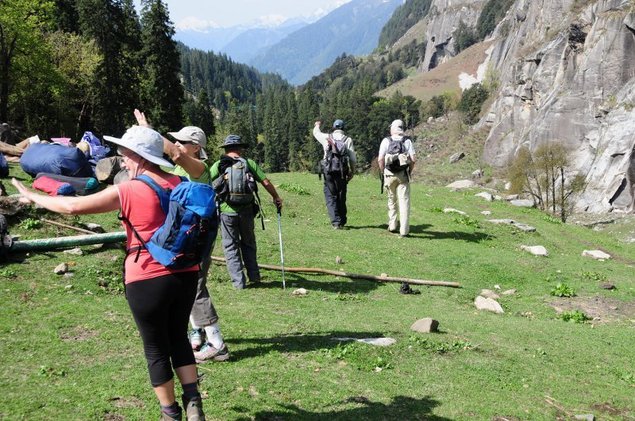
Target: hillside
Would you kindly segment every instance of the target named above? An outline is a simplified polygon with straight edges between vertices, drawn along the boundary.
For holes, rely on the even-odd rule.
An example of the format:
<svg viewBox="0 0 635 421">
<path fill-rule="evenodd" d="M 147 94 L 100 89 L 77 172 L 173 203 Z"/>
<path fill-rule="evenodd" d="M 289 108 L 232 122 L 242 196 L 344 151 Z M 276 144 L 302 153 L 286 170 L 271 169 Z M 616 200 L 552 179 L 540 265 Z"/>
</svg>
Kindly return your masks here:
<svg viewBox="0 0 635 421">
<path fill-rule="evenodd" d="M 384 97 L 389 97 L 397 91 L 399 91 L 406 95 L 411 95 L 423 101 L 429 100 L 431 97 L 442 94 L 446 91 L 460 93 L 461 89 L 460 83 L 462 76 L 472 76 L 475 80 L 480 66 L 487 57 L 487 50 L 490 46 L 492 42 L 481 42 L 470 47 L 451 59 L 446 61 L 428 72 L 423 72 L 411 71 L 407 77 L 378 92 L 377 95 Z"/>
<path fill-rule="evenodd" d="M 331 64 L 336 58 L 344 53 L 356 55 L 364 55 L 370 53 L 376 46 L 381 29 L 401 0 L 353 0 L 330 13 L 316 22 L 305 27 L 291 34 L 259 56 L 252 60 L 250 64 L 262 71 L 278 73 L 290 82 L 297 85 L 305 82 Z"/>
</svg>

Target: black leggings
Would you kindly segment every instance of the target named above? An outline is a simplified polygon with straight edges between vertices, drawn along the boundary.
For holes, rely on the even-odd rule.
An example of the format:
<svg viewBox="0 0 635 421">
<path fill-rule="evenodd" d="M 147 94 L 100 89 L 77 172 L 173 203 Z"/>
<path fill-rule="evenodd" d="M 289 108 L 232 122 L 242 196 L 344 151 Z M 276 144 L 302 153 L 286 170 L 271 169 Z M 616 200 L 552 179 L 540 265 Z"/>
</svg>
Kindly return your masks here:
<svg viewBox="0 0 635 421">
<path fill-rule="evenodd" d="M 172 379 L 174 369 L 196 363 L 187 334 L 188 320 L 196 293 L 198 271 L 187 272 L 167 275 L 135 282 L 126 285 L 126 292 L 128 303 L 143 341 L 144 350 L 152 386 L 156 387 Z"/>
</svg>

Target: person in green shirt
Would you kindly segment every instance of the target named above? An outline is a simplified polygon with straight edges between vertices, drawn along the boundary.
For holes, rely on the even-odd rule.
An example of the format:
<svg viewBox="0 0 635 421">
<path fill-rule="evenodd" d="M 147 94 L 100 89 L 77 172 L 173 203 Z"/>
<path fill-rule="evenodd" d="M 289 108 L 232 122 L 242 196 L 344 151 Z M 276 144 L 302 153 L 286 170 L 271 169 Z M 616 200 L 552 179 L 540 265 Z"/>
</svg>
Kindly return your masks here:
<svg viewBox="0 0 635 421">
<path fill-rule="evenodd" d="M 225 361 L 229 359 L 230 355 L 220 330 L 219 318 L 206 285 L 208 272 L 211 265 L 211 250 L 209 255 L 202 261 L 198 279 L 197 292 L 190 316 L 190 323 L 192 327 L 189 337 L 196 361 L 200 363 L 206 361 Z M 177 141 L 173 143 L 164 137 L 164 151 L 176 165 L 168 171 L 173 174 L 186 177 L 192 181 L 211 184 L 209 169 L 205 148 L 207 139 L 203 130 L 194 126 L 186 126 L 179 131 L 167 133 Z M 134 113 L 139 125 L 149 127 L 146 117 L 141 111 L 135 109 Z"/>
<path fill-rule="evenodd" d="M 259 283 L 261 278 L 257 260 L 257 249 L 254 228 L 255 208 L 254 203 L 238 204 L 223 201 L 220 206 L 221 216 L 220 225 L 221 229 L 222 243 L 226 260 L 226 265 L 234 287 L 238 289 L 245 289 L 247 278 L 253 284 Z M 213 183 L 220 177 L 224 177 L 226 168 L 241 162 L 246 165 L 246 173 L 248 177 L 253 177 L 253 181 L 261 184 L 271 196 L 275 205 L 279 210 L 282 206 L 282 200 L 272 183 L 267 179 L 265 173 L 253 160 L 241 158 L 248 145 L 242 141 L 241 136 L 230 134 L 225 138 L 221 147 L 225 150 L 224 155 L 210 167 L 210 177 Z M 247 277 L 243 270 L 246 269 Z"/>
</svg>

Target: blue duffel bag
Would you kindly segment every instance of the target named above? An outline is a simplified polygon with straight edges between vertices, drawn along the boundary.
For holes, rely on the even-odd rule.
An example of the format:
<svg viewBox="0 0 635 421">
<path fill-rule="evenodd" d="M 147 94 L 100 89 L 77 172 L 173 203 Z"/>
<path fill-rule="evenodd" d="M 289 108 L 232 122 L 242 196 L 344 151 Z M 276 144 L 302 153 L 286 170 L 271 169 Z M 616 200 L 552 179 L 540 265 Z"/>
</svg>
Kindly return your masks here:
<svg viewBox="0 0 635 421">
<path fill-rule="evenodd" d="M 0 155 L 0 176 L 1 178 L 8 177 L 9 173 L 9 167 L 8 162 L 5 157 L 1 152 Z"/>
<path fill-rule="evenodd" d="M 34 177 L 39 173 L 45 173 L 56 174 L 75 177 L 94 177 L 94 173 L 93 169 L 84 153 L 79 149 L 75 147 L 69 147 L 56 144 L 40 143 L 35 143 L 26 148 L 20 159 L 20 165 L 25 172 Z"/>
</svg>

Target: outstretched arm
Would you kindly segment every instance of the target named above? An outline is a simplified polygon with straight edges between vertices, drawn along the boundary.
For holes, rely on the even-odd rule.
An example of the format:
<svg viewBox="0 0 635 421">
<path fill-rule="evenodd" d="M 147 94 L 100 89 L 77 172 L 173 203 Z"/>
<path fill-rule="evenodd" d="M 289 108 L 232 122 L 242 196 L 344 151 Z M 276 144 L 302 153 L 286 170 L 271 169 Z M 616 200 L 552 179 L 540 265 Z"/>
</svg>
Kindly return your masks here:
<svg viewBox="0 0 635 421">
<path fill-rule="evenodd" d="M 120 202 L 117 187 L 111 186 L 97 193 L 86 196 L 72 197 L 74 196 L 50 196 L 36 193 L 28 189 L 20 182 L 13 178 L 12 183 L 21 195 L 20 201 L 24 203 L 34 203 L 56 213 L 71 214 L 88 214 L 103 213 L 115 210 L 120 209 Z"/>
</svg>

